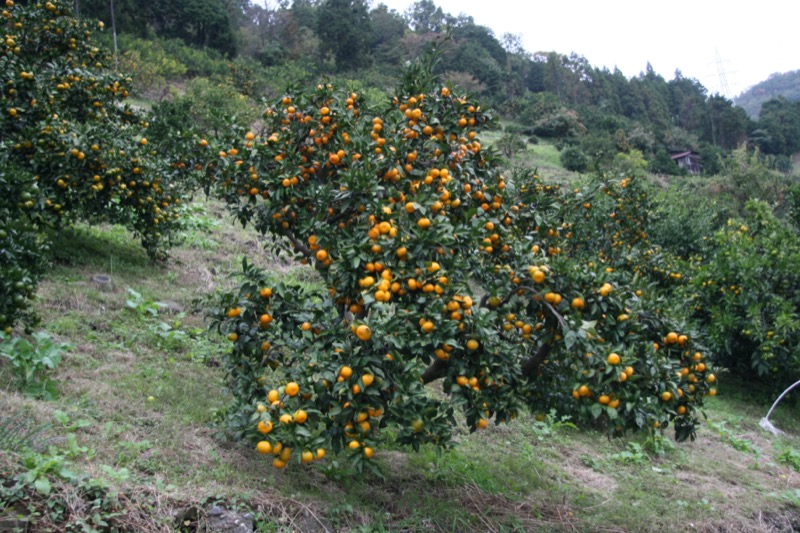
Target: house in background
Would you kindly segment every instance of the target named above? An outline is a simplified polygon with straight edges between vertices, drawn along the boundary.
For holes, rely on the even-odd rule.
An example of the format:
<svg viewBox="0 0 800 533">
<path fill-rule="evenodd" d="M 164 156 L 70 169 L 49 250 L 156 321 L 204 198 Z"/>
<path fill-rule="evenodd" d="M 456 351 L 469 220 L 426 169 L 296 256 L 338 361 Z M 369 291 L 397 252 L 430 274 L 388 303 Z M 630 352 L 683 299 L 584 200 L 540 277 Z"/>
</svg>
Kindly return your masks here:
<svg viewBox="0 0 800 533">
<path fill-rule="evenodd" d="M 684 169 L 690 174 L 695 175 L 701 172 L 700 156 L 698 153 L 691 151 L 674 151 L 670 153 L 672 159 L 677 164 L 679 168 Z"/>
</svg>

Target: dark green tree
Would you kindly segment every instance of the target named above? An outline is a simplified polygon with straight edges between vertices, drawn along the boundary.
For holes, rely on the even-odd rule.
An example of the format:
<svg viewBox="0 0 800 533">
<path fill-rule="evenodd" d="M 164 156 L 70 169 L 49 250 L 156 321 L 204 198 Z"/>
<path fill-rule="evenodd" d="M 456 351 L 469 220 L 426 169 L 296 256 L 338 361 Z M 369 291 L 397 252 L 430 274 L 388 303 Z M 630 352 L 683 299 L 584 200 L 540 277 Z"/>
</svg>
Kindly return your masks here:
<svg viewBox="0 0 800 533">
<path fill-rule="evenodd" d="M 155 0 L 148 2 L 136 2 L 132 0 L 114 0 L 114 15 L 118 32 L 132 34 L 143 37 L 153 34 L 168 38 L 179 38 L 190 44 L 200 47 L 216 49 L 228 55 L 235 55 L 237 48 L 231 13 L 237 13 L 242 6 L 232 0 Z M 81 16 L 87 18 L 96 18 L 102 21 L 111 28 L 111 12 L 109 0 L 84 0 L 81 4 Z"/>
<path fill-rule="evenodd" d="M 379 4 L 370 14 L 371 33 L 370 38 L 370 48 L 375 59 L 379 63 L 398 65 L 402 58 L 402 52 L 401 41 L 407 28 L 405 20 L 397 11 L 390 9 L 384 4 Z"/>
<path fill-rule="evenodd" d="M 500 86 L 502 81 L 503 71 L 502 66 L 492 57 L 488 51 L 475 41 L 471 40 L 467 40 L 457 44 L 453 54 L 448 63 L 448 68 L 454 71 L 465 72 L 470 74 L 486 86 L 488 92 L 494 94 Z"/>
<path fill-rule="evenodd" d="M 317 34 L 321 40 L 321 46 L 322 50 L 333 55 L 338 68 L 349 69 L 363 68 L 368 65 L 370 59 L 369 52 L 370 41 L 372 34 L 367 0 L 327 0 L 319 6 L 317 13 Z"/>
<path fill-rule="evenodd" d="M 684 77 L 678 69 L 673 80 L 668 83 L 669 95 L 669 110 L 672 123 L 691 132 L 701 135 L 707 118 L 706 90 L 698 80 Z"/>
<path fill-rule="evenodd" d="M 432 33 L 440 33 L 444 31 L 446 27 L 455 23 L 456 19 L 450 15 L 443 12 L 441 8 L 437 6 L 430 0 L 419 0 L 411 5 L 407 10 L 405 14 L 406 19 L 412 30 L 419 34 Z"/>
<path fill-rule="evenodd" d="M 757 127 L 765 132 L 766 136 L 760 140 L 758 145 L 762 152 L 766 154 L 790 156 L 800 150 L 800 103 L 790 101 L 783 97 L 778 97 L 763 103 Z"/>
<path fill-rule="evenodd" d="M 734 149 L 746 140 L 748 130 L 752 126 L 743 108 L 735 107 L 731 101 L 720 95 L 713 95 L 707 100 L 708 110 L 708 118 L 705 129 L 701 139 L 729 150 Z"/>
<path fill-rule="evenodd" d="M 131 34 L 141 37 L 146 37 L 153 28 L 152 23 L 152 11 L 149 6 L 133 0 L 114 0 L 114 13 L 118 32 Z M 108 28 L 112 28 L 111 13 L 111 5 L 109 0 L 80 0 L 80 17 L 102 20 Z"/>
<path fill-rule="evenodd" d="M 453 37 L 458 41 L 469 41 L 483 48 L 494 60 L 499 65 L 505 65 L 507 60 L 507 53 L 500 41 L 495 36 L 491 29 L 469 22 L 456 28 L 452 32 Z"/>
</svg>

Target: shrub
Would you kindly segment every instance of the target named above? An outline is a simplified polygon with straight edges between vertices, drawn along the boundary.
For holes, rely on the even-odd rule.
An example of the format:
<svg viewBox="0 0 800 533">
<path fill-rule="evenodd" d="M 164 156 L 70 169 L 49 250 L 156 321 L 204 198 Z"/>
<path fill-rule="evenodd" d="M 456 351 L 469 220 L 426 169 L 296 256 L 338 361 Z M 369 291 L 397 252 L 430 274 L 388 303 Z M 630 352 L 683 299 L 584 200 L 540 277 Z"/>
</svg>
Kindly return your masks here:
<svg viewBox="0 0 800 533">
<path fill-rule="evenodd" d="M 561 151 L 560 160 L 565 169 L 576 172 L 583 172 L 587 170 L 590 161 L 587 155 L 578 146 L 567 146 Z"/>
<path fill-rule="evenodd" d="M 562 108 L 550 113 L 535 122 L 533 133 L 538 136 L 547 138 L 568 139 L 576 138 L 586 133 L 586 127 L 583 125 L 577 112 L 569 109 Z"/>
<path fill-rule="evenodd" d="M 504 156 L 508 158 L 525 149 L 526 145 L 524 140 L 518 135 L 511 133 L 506 133 L 498 140 L 496 145 Z"/>
</svg>

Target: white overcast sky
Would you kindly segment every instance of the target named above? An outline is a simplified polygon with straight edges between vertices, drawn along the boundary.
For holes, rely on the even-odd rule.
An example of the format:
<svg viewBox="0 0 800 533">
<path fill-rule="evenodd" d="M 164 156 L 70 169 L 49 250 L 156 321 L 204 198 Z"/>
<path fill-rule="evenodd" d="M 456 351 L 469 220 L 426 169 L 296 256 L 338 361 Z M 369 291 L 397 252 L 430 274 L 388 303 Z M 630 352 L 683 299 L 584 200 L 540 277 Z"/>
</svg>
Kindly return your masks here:
<svg viewBox="0 0 800 533">
<path fill-rule="evenodd" d="M 733 97 L 774 73 L 800 69 L 800 0 L 759 0 L 754 2 L 707 0 L 650 1 L 646 0 L 547 0 L 432 0 L 444 11 L 456 16 L 462 13 L 472 16 L 476 24 L 490 27 L 499 39 L 505 32 L 520 35 L 527 52 L 554 51 L 565 54 L 574 52 L 587 58 L 593 66 L 617 67 L 628 77 L 639 75 L 649 61 L 657 73 L 669 80 L 673 78 L 676 69 L 680 69 L 684 76 L 698 79 L 711 93 L 725 93 L 721 81 L 720 66 L 728 85 L 728 97 Z M 402 14 L 413 0 L 371 0 L 373 6 L 383 3 Z"/>
</svg>

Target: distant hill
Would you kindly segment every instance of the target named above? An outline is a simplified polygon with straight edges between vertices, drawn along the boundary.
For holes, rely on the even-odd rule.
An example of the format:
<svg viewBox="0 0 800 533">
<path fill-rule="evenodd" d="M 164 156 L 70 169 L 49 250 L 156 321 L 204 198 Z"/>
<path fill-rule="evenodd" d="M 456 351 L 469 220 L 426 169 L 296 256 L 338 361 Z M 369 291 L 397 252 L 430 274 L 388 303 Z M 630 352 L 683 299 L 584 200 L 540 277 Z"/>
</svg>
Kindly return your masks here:
<svg viewBox="0 0 800 533">
<path fill-rule="evenodd" d="M 757 119 L 759 115 L 762 104 L 767 101 L 778 96 L 782 96 L 791 101 L 800 101 L 800 70 L 796 70 L 784 73 L 775 73 L 769 76 L 767 80 L 763 81 L 752 87 L 734 99 L 734 103 L 743 108 L 751 118 Z"/>
</svg>

